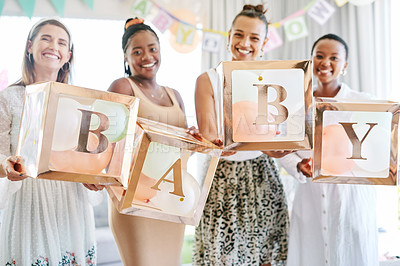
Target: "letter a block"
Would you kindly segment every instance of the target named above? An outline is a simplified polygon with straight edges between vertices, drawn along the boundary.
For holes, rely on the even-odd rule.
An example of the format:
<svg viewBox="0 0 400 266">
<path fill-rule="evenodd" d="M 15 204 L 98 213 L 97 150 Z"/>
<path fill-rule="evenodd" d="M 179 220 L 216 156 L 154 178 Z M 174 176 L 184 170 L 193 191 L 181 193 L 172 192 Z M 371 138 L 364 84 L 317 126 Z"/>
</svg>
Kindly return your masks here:
<svg viewBox="0 0 400 266">
<path fill-rule="evenodd" d="M 127 148 L 134 144 L 134 135 L 126 133 L 135 131 L 139 100 L 134 97 L 114 93 L 95 90 L 54 82 L 46 82 L 30 85 L 26 87 L 24 104 L 16 153 L 24 158 L 28 175 L 35 178 L 120 186 L 126 186 L 129 178 L 130 164 L 134 153 Z"/>
<path fill-rule="evenodd" d="M 289 61 L 243 61 L 221 62 L 217 69 L 219 76 L 218 86 L 214 91 L 214 97 L 220 104 L 216 106 L 216 118 L 219 138 L 223 139 L 225 150 L 281 150 L 312 149 L 312 75 L 311 60 L 291 60 Z"/>
<path fill-rule="evenodd" d="M 355 100 L 351 101 L 342 99 L 318 98 L 316 103 L 315 120 L 315 129 L 313 171 L 313 182 L 356 184 L 397 185 L 398 135 L 398 130 L 400 103 L 374 100 Z"/>
<path fill-rule="evenodd" d="M 108 186 L 107 190 L 114 204 L 118 211 L 125 214 L 193 225 L 197 225 L 201 216 L 222 149 L 205 140 L 197 140 L 182 128 L 176 127 L 146 119 L 138 118 L 135 136 L 135 140 L 133 148 L 134 154 L 132 162 L 129 182 L 127 187 Z"/>
</svg>

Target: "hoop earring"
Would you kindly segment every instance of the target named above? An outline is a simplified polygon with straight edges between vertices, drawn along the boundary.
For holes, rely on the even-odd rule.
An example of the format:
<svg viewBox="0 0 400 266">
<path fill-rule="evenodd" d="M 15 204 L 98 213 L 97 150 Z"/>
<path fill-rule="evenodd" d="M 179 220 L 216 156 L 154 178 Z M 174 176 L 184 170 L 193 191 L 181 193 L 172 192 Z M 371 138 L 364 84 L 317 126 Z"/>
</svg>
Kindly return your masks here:
<svg viewBox="0 0 400 266">
<path fill-rule="evenodd" d="M 61 69 L 63 72 L 66 72 L 70 70 L 70 62 L 69 61 L 63 65 Z M 68 67 L 65 67 L 66 66 Z"/>
<path fill-rule="evenodd" d="M 32 65 L 33 63 L 33 55 L 29 53 L 28 54 L 28 60 Z"/>
<path fill-rule="evenodd" d="M 131 76 L 132 73 L 131 72 L 128 64 L 125 60 L 124 63 L 124 69 L 125 73 L 129 76 Z"/>
</svg>

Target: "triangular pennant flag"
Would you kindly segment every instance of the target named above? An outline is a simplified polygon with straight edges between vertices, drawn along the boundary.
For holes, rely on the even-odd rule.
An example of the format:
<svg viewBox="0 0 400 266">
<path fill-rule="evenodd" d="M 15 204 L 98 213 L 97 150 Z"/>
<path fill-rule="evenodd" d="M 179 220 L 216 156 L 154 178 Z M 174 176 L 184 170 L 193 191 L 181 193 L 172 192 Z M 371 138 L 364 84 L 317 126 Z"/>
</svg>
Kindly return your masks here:
<svg viewBox="0 0 400 266">
<path fill-rule="evenodd" d="M 5 0 L 0 0 L 0 16 L 2 14 L 2 10 L 4 5 Z"/>
<path fill-rule="evenodd" d="M 332 15 L 335 11 L 335 8 L 327 2 L 323 0 L 319 0 L 315 2 L 315 4 L 308 10 L 307 14 L 317 22 L 321 25 L 325 24 L 325 23 Z"/>
<path fill-rule="evenodd" d="M 204 32 L 203 38 L 203 42 L 202 47 L 203 51 L 207 51 L 210 52 L 215 53 L 219 52 L 219 49 L 221 45 L 223 38 L 222 40 L 222 35 L 210 32 Z"/>
<path fill-rule="evenodd" d="M 134 15 L 138 16 L 142 18 L 145 18 L 150 11 L 150 10 L 152 7 L 152 3 L 146 0 L 138 0 L 133 3 L 131 10 L 134 14 Z"/>
<path fill-rule="evenodd" d="M 335 0 L 336 4 L 338 7 L 342 7 L 344 5 L 349 1 L 347 0 Z"/>
<path fill-rule="evenodd" d="M 34 9 L 36 0 L 18 0 L 18 2 L 21 7 L 27 16 L 30 18 L 33 16 Z"/>
<path fill-rule="evenodd" d="M 51 0 L 51 2 L 59 15 L 62 17 L 64 16 L 65 2 L 65 0 Z"/>
<path fill-rule="evenodd" d="M 156 27 L 157 27 L 160 32 L 163 33 L 172 25 L 173 21 L 171 17 L 165 12 L 161 10 L 160 11 L 152 21 L 152 24 Z"/>
<path fill-rule="evenodd" d="M 292 41 L 300 38 L 305 37 L 308 35 L 308 30 L 306 25 L 304 16 L 300 16 L 293 19 L 289 20 L 284 23 L 284 28 L 286 37 L 288 41 Z"/>
<path fill-rule="evenodd" d="M 195 29 L 194 27 L 181 24 L 180 24 L 178 28 L 176 38 L 176 42 L 180 44 L 191 45 L 193 44 L 195 33 Z"/>
<path fill-rule="evenodd" d="M 92 11 L 94 7 L 94 0 L 84 0 L 84 2 Z"/>
<path fill-rule="evenodd" d="M 272 26 L 268 28 L 268 33 L 267 38 L 268 36 L 268 41 L 263 50 L 266 52 L 270 51 L 282 45 L 283 43 L 283 42 L 276 28 Z"/>
</svg>

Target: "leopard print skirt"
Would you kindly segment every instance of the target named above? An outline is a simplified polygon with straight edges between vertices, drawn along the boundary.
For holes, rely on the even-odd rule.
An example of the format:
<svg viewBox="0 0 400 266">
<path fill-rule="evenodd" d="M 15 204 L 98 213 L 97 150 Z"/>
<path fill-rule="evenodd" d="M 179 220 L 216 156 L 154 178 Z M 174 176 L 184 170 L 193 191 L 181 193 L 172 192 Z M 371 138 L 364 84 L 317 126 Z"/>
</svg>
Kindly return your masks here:
<svg viewBox="0 0 400 266">
<path fill-rule="evenodd" d="M 243 161 L 229 161 L 221 159 L 218 165 L 200 223 L 195 232 L 193 260 L 193 265 L 260 265 L 268 263 L 275 265 L 284 265 L 286 260 L 288 245 L 288 211 L 284 192 L 276 162 L 265 154 L 254 159 Z"/>
</svg>

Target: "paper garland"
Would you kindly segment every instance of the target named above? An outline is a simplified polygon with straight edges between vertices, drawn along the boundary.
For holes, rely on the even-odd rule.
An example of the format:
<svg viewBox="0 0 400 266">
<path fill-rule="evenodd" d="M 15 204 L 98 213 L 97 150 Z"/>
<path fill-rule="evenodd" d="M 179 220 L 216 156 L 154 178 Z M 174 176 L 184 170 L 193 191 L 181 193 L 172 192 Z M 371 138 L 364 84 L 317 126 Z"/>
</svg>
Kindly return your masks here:
<svg viewBox="0 0 400 266">
<path fill-rule="evenodd" d="M 203 31 L 203 38 L 202 42 L 204 51 L 215 53 L 219 52 L 219 47 L 224 44 L 222 36 L 228 36 L 227 32 L 204 28 L 194 25 L 197 23 L 191 23 L 170 12 L 161 6 L 154 0 L 135 0 L 130 9 L 133 15 L 144 18 L 151 16 L 153 25 L 162 33 L 169 29 L 178 23 L 178 29 L 174 35 L 175 40 L 173 44 L 174 48 L 183 53 L 190 51 L 197 43 L 197 31 Z M 288 41 L 293 41 L 308 36 L 308 31 L 304 15 L 306 14 L 321 25 L 324 25 L 335 12 L 335 7 L 325 0 L 312 0 L 303 8 L 297 11 L 278 22 L 270 24 L 268 35 L 269 41 L 264 50 L 266 52 L 270 51 L 284 44 L 276 28 L 283 27 L 285 35 Z M 17 1 L 27 16 L 31 18 L 33 14 L 36 0 L 17 0 Z M 337 6 L 341 7 L 348 3 L 358 6 L 370 4 L 375 0 L 334 0 Z M 57 12 L 62 17 L 64 16 L 65 0 L 49 0 Z M 94 7 L 94 0 L 80 0 L 92 10 Z M 0 16 L 4 5 L 5 0 L 0 0 Z"/>
</svg>

